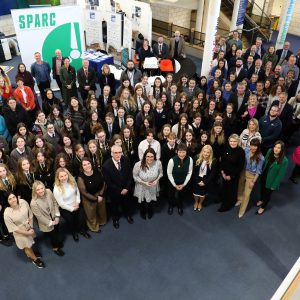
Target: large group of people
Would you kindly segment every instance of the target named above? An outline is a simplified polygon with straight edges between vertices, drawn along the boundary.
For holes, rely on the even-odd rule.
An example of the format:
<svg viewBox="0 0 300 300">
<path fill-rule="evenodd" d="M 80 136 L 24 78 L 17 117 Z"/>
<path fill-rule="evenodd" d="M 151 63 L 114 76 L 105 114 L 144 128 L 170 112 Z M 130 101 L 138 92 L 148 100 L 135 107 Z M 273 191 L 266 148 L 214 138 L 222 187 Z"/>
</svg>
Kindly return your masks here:
<svg viewBox="0 0 300 300">
<path fill-rule="evenodd" d="M 271 45 L 265 50 L 259 37 L 250 48 L 243 52 L 238 32 L 234 31 L 229 39 L 217 38 L 210 77 L 182 75 L 177 83 L 174 79 L 174 74 L 168 72 L 163 83 L 160 77 L 156 77 L 152 86 L 148 82 L 148 77 L 129 59 L 118 87 L 109 66 L 104 64 L 100 75 L 96 73 L 87 60 L 82 60 L 82 68 L 75 70 L 68 57 L 64 57 L 58 48 L 52 60 L 52 69 L 49 63 L 42 60 L 40 52 L 34 54 L 35 61 L 28 72 L 24 63 L 19 64 L 14 89 L 8 76 L 1 69 L 0 86 L 0 204 L 1 245 L 12 246 L 12 234 L 18 248 L 23 250 L 38 268 L 46 267 L 39 254 L 33 247 L 36 232 L 35 219 L 39 230 L 50 238 L 53 252 L 60 257 L 64 255 L 59 223 L 64 219 L 75 242 L 79 242 L 79 234 L 90 240 L 90 232 L 100 232 L 110 215 L 114 227 L 118 230 L 122 214 L 129 224 L 133 224 L 133 205 L 135 200 L 139 205 L 141 219 L 151 219 L 155 211 L 154 203 L 159 199 L 167 199 L 168 206 L 167 213 L 172 216 L 175 207 L 181 217 L 184 212 L 184 205 L 187 197 L 194 197 L 194 212 L 202 211 L 206 196 L 219 196 L 219 212 L 225 212 L 239 205 L 238 217 L 242 218 L 246 213 L 251 193 L 259 179 L 261 190 L 260 197 L 256 199 L 257 215 L 263 215 L 274 191 L 278 190 L 287 170 L 288 160 L 285 154 L 285 145 L 298 130 L 300 122 L 300 92 L 296 93 L 299 81 L 300 52 L 296 55 L 289 50 L 289 43 L 285 42 L 283 50 L 277 50 Z M 183 38 L 177 32 L 168 47 L 161 36 L 152 49 L 146 40 L 140 56 L 142 60 L 148 52 L 160 58 L 169 58 L 169 54 L 185 57 Z M 300 151 L 297 147 L 292 158 L 296 164 L 290 179 L 296 185 L 300 167 Z M 61 91 L 61 97 L 50 89 L 51 71 Z M 35 82 L 40 92 L 41 106 L 34 90 Z M 100 97 L 95 96 L 98 83 L 100 87 Z"/>
</svg>

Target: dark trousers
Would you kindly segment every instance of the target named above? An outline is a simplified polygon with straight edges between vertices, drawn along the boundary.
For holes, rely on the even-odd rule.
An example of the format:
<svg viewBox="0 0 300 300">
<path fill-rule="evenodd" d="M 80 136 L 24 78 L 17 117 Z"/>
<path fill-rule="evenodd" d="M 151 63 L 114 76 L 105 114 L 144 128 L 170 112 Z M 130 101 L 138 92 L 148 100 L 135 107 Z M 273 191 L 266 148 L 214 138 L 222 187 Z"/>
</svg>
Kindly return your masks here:
<svg viewBox="0 0 300 300">
<path fill-rule="evenodd" d="M 62 84 L 60 78 L 60 76 L 58 75 L 56 75 L 55 78 L 56 81 L 61 93 L 62 93 Z"/>
<path fill-rule="evenodd" d="M 183 208 L 183 202 L 185 190 L 185 186 L 182 190 L 179 191 L 172 185 L 170 181 L 168 183 L 168 202 L 169 206 L 173 208 L 175 206 L 177 206 L 177 208 Z M 178 185 L 180 185 L 179 183 Z"/>
<path fill-rule="evenodd" d="M 296 164 L 294 167 L 294 168 L 290 177 L 294 179 L 298 176 L 299 176 L 300 172 L 300 166 Z"/>
<path fill-rule="evenodd" d="M 43 101 L 46 97 L 46 96 L 45 90 L 48 88 L 50 88 L 50 82 L 48 81 L 44 81 L 46 82 L 40 82 L 38 85 L 39 90 L 40 92 L 41 100 Z"/>
<path fill-rule="evenodd" d="M 62 243 L 60 238 L 59 229 L 59 225 L 55 225 L 53 230 L 50 232 L 48 232 L 44 233 L 48 236 L 49 236 L 52 246 L 52 248 L 60 248 L 62 247 Z"/>
<path fill-rule="evenodd" d="M 79 207 L 79 209 L 75 211 L 71 212 L 67 210 L 63 209 L 60 210 L 61 214 L 61 215 L 68 224 L 71 230 L 72 234 L 73 234 L 86 231 L 84 213 L 82 207 Z"/>
<path fill-rule="evenodd" d="M 263 203 L 261 206 L 261 208 L 266 209 L 267 206 L 271 198 L 271 196 L 273 192 L 273 190 L 266 188 L 264 184 L 261 184 L 261 200 Z"/>
<path fill-rule="evenodd" d="M 6 208 L 2 207 L 2 210 L 0 212 L 0 239 L 4 238 L 2 237 L 5 236 L 9 235 L 9 233 L 4 221 L 4 209 Z M 2 229 L 2 233 L 1 231 Z"/>
<path fill-rule="evenodd" d="M 221 209 L 224 210 L 228 210 L 234 207 L 237 200 L 237 196 L 238 186 L 239 177 L 238 176 L 235 178 L 230 179 L 232 180 L 223 180 L 222 193 L 222 202 Z"/>
<path fill-rule="evenodd" d="M 127 217 L 131 216 L 131 213 L 130 192 L 128 192 L 128 195 L 112 195 L 111 198 L 111 206 L 112 220 L 114 221 L 118 221 L 120 218 L 120 207 L 122 211 L 124 216 Z"/>
</svg>

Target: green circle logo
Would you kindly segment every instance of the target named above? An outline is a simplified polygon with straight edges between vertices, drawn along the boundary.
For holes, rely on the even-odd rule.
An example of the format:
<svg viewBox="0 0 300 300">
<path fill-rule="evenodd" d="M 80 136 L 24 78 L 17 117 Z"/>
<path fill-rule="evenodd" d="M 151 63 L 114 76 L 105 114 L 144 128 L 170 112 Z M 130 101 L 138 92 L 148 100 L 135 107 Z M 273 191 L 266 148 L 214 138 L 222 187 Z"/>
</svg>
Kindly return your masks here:
<svg viewBox="0 0 300 300">
<path fill-rule="evenodd" d="M 45 61 L 52 63 L 52 58 L 55 54 L 55 49 L 60 49 L 63 57 L 69 57 L 71 60 L 71 64 L 77 71 L 82 65 L 82 61 L 81 57 L 82 55 L 82 51 L 80 33 L 79 25 L 78 21 L 73 23 L 67 23 L 57 27 L 49 33 L 44 42 L 42 49 L 42 56 Z"/>
</svg>

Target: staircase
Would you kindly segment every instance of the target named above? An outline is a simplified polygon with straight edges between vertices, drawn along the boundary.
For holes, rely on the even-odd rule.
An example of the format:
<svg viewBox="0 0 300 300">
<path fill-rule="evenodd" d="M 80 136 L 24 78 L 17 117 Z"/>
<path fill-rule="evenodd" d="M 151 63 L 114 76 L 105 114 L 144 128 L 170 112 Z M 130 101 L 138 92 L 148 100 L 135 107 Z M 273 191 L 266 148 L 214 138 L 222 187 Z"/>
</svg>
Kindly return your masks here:
<svg viewBox="0 0 300 300">
<path fill-rule="evenodd" d="M 268 16 L 263 10 L 263 9 L 256 4 L 251 1 L 248 1 L 244 22 L 242 36 L 243 41 L 245 41 L 248 46 L 253 44 L 257 36 L 261 36 L 264 41 L 269 41 L 272 33 L 272 20 Z M 231 21 L 234 5 L 234 0 L 222 0 L 221 5 L 221 10 Z"/>
</svg>

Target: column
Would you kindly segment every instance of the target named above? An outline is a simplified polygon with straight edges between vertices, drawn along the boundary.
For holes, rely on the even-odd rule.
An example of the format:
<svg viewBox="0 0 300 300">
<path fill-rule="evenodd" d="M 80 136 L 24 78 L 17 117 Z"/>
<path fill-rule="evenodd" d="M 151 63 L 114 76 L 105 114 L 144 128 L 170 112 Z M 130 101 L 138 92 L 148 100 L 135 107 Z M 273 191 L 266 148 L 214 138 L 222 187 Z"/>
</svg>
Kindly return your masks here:
<svg viewBox="0 0 300 300">
<path fill-rule="evenodd" d="M 208 14 L 206 14 L 210 17 L 206 19 L 206 28 L 205 41 L 203 58 L 201 71 L 201 75 L 208 76 L 210 71 L 211 65 L 213 59 L 213 55 L 215 43 L 215 38 L 217 30 L 218 18 L 219 18 L 220 10 L 221 0 L 215 0 L 213 1 L 209 1 L 208 12 Z"/>
<path fill-rule="evenodd" d="M 291 21 L 292 15 L 294 8 L 296 0 L 287 0 L 287 4 L 286 2 L 285 5 L 282 6 L 282 10 L 280 16 L 280 25 L 279 32 L 276 43 L 276 49 L 282 49 L 285 41 L 289 26 L 289 25 Z"/>
<path fill-rule="evenodd" d="M 236 26 L 237 20 L 240 4 L 240 0 L 235 0 L 234 2 L 234 6 L 232 16 L 230 28 L 230 31 L 232 31 L 236 29 L 237 29 L 237 24 Z"/>
<path fill-rule="evenodd" d="M 204 11 L 204 0 L 198 0 L 197 12 L 196 19 L 196 31 L 201 32 L 202 30 L 203 15 Z"/>
</svg>

